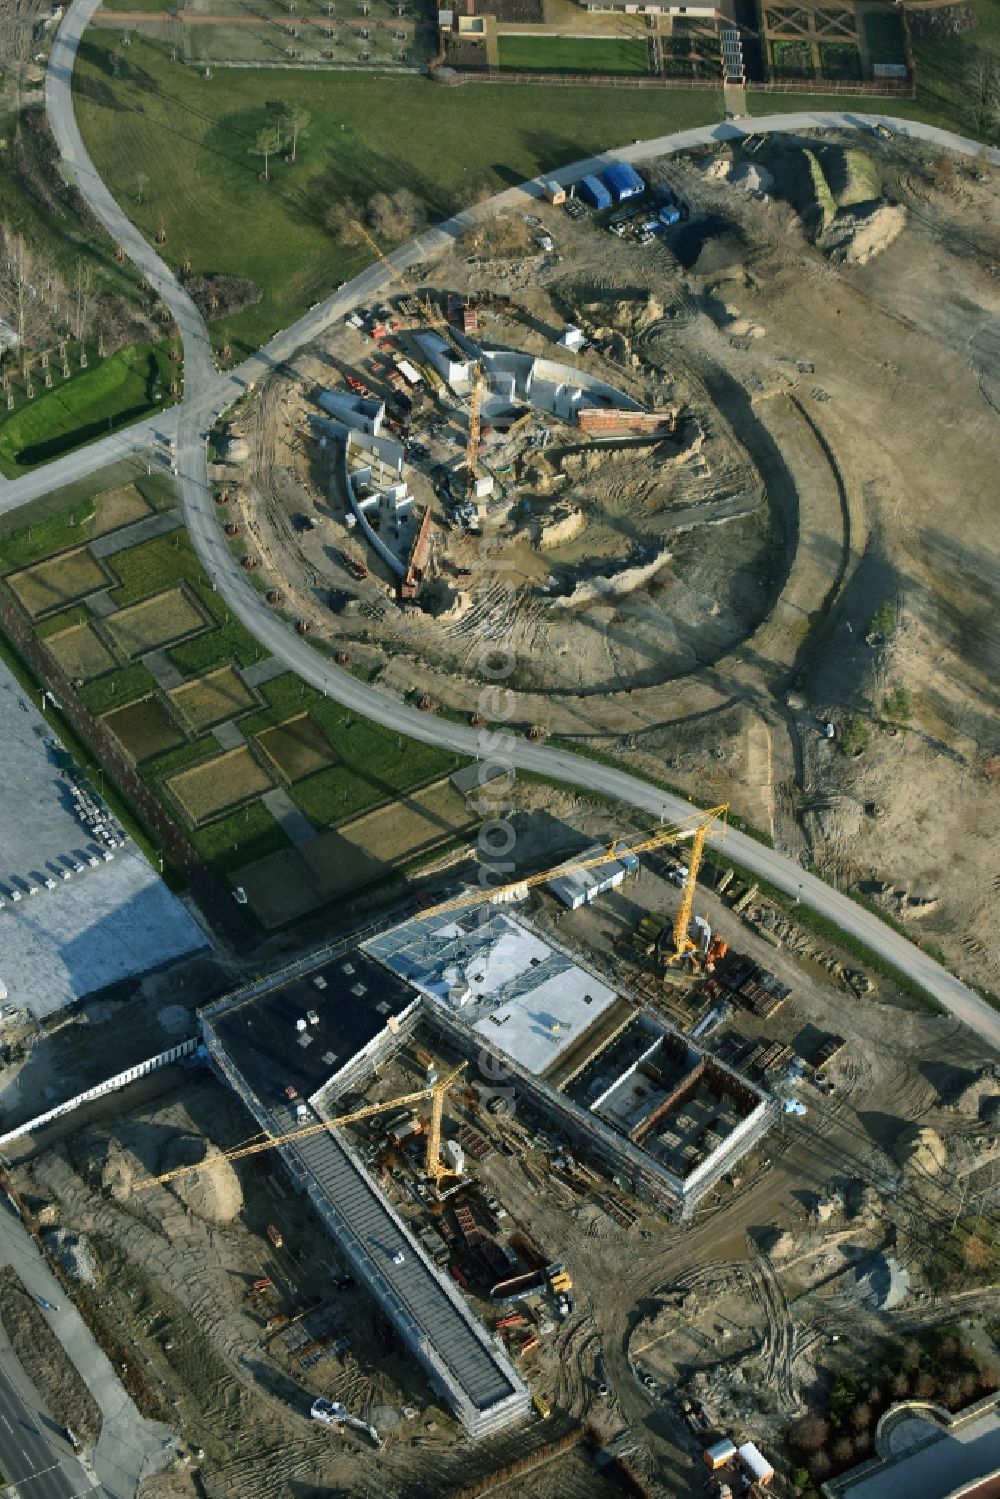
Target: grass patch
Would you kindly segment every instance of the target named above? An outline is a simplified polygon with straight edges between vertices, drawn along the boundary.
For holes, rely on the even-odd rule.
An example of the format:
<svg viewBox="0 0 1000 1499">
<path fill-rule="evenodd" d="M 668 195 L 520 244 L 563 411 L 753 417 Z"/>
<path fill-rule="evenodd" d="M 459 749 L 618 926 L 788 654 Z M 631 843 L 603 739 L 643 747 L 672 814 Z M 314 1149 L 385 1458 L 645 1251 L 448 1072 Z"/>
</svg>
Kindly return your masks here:
<svg viewBox="0 0 1000 1499">
<path fill-rule="evenodd" d="M 184 737 L 158 693 L 112 711 L 105 718 L 105 722 L 133 761 L 137 763 L 156 756 L 173 747 Z"/>
<path fill-rule="evenodd" d="M 290 847 L 289 841 L 281 826 L 262 802 L 258 801 L 190 833 L 190 840 L 200 855 L 220 873 L 230 873 L 251 862 Z"/>
<path fill-rule="evenodd" d="M 109 580 L 106 570 L 82 547 L 38 563 L 26 570 L 8 576 L 7 582 L 26 612 L 34 617 L 105 588 Z"/>
<path fill-rule="evenodd" d="M 57 614 L 51 615 L 34 623 L 34 632 L 39 639 L 45 640 L 79 625 L 89 623 L 92 617 L 85 605 L 79 604 Z"/>
<path fill-rule="evenodd" d="M 145 666 L 139 662 L 106 674 L 80 687 L 79 696 L 91 712 L 98 715 L 155 692 L 157 688 L 156 680 Z"/>
<path fill-rule="evenodd" d="M 198 734 L 211 725 L 240 715 L 255 705 L 256 700 L 239 675 L 231 666 L 227 665 L 168 692 L 172 704 L 191 732 Z"/>
<path fill-rule="evenodd" d="M 334 243 L 323 226 L 330 203 L 408 187 L 424 201 L 432 219 L 450 215 L 483 186 L 492 191 L 614 145 L 720 119 L 721 90 L 663 91 L 505 87 L 445 89 L 424 78 L 339 73 L 278 71 L 218 68 L 209 82 L 199 70 L 170 62 L 169 47 L 135 33 L 121 58 L 121 78 L 113 77 L 109 54 L 119 48 L 117 33 L 90 28 L 83 39 L 74 78 L 77 115 L 85 141 L 108 188 L 150 240 L 163 222 L 169 238 L 161 253 L 175 265 L 189 253 L 194 272 L 222 271 L 252 279 L 265 293 L 258 305 L 215 326 L 218 340 L 246 353 L 372 259 L 368 250 Z M 259 182 L 260 160 L 251 154 L 257 133 L 275 114 L 278 103 L 308 108 L 313 121 L 294 168 L 274 159 L 270 184 Z M 141 162 L 150 184 L 139 204 L 136 189 L 136 162 Z M 406 129 L 386 134 L 388 119 L 406 120 Z"/>
<path fill-rule="evenodd" d="M 214 817 L 255 799 L 272 787 L 272 780 L 244 745 L 186 769 L 170 777 L 166 784 L 168 789 L 192 824 L 197 827 Z"/>
<path fill-rule="evenodd" d="M 101 675 L 114 667 L 114 658 L 89 622 L 74 624 L 55 635 L 48 636 L 48 646 L 66 675 L 74 682 L 81 681 Z"/>
<path fill-rule="evenodd" d="M 127 657 L 140 656 L 151 650 L 170 644 L 206 626 L 206 619 L 183 587 L 174 587 L 120 610 L 104 619 L 103 626 L 121 654 Z"/>
<path fill-rule="evenodd" d="M 552 36 L 509 35 L 498 38 L 499 62 L 501 69 L 526 72 L 549 71 L 577 74 L 644 74 L 649 72 L 649 56 L 646 41 L 641 38 L 588 38 Z"/>
<path fill-rule="evenodd" d="M 808 168 L 812 189 L 815 210 L 818 215 L 820 230 L 825 230 L 833 220 L 837 212 L 837 204 L 818 158 L 812 150 L 804 150 L 803 154 Z"/>
<path fill-rule="evenodd" d="M 107 435 L 114 426 L 127 425 L 154 410 L 170 406 L 169 387 L 179 368 L 168 359 L 169 340 L 156 345 L 131 345 L 100 361 L 92 353 L 90 366 L 64 382 L 55 368 L 53 389 L 39 393 L 35 399 L 0 420 L 0 467 L 10 478 L 73 449 Z"/>
<path fill-rule="evenodd" d="M 282 778 L 289 782 L 299 781 L 329 766 L 336 757 L 331 745 L 319 726 L 307 712 L 295 718 L 265 730 L 257 735 L 257 744 Z"/>
<path fill-rule="evenodd" d="M 870 60 L 874 64 L 900 64 L 904 62 L 903 35 L 899 16 L 893 11 L 866 11 L 862 18 L 864 36 Z"/>
</svg>

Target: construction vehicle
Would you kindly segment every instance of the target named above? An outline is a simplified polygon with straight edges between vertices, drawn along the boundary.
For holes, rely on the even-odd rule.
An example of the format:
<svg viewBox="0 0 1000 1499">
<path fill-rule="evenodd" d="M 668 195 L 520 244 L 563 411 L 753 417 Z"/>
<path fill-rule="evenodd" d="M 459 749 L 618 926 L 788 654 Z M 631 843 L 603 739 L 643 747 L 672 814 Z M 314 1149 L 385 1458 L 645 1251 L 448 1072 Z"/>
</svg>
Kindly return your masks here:
<svg viewBox="0 0 1000 1499">
<path fill-rule="evenodd" d="M 672 928 L 673 952 L 670 961 L 677 962 L 698 947 L 689 934 L 697 876 L 703 857 L 705 843 L 717 820 L 724 819 L 728 811 L 728 804 L 722 804 L 694 818 L 692 824 L 665 826 L 633 843 L 613 839 L 602 854 L 534 874 L 488 891 L 481 888 L 470 889 L 458 896 L 429 908 L 421 919 L 427 919 L 487 902 L 501 906 L 526 897 L 528 890 L 547 883 L 557 871 L 560 877 L 595 868 L 625 855 L 635 857 L 687 838 L 692 839 L 692 846 L 683 879 L 681 900 Z"/>
<path fill-rule="evenodd" d="M 467 1063 L 463 1063 L 446 1077 L 412 1093 L 371 1105 L 335 1118 L 310 1123 L 279 1135 L 267 1135 L 262 1139 L 222 1152 L 208 1162 L 182 1166 L 157 1176 L 144 1179 L 135 1185 L 140 1190 L 156 1185 L 164 1185 L 194 1172 L 211 1169 L 214 1159 L 232 1161 L 263 1152 L 323 1132 L 330 1132 L 392 1110 L 431 1098 L 431 1111 L 427 1139 L 425 1172 L 439 1192 L 444 1179 L 454 1175 L 441 1159 L 441 1138 L 444 1101 L 450 1087 L 465 1071 Z M 279 1228 L 272 1224 L 265 1230 L 276 1248 L 283 1243 Z"/>
<path fill-rule="evenodd" d="M 376 1448 L 380 1449 L 383 1444 L 375 1427 L 359 1418 L 350 1415 L 342 1404 L 317 1396 L 310 1408 L 310 1416 L 316 1421 L 329 1426 L 347 1426 L 365 1433 Z"/>
<path fill-rule="evenodd" d="M 341 549 L 340 555 L 345 567 L 352 578 L 359 580 L 369 577 L 369 570 L 365 562 L 345 549 Z"/>
<path fill-rule="evenodd" d="M 538 1414 L 542 1420 L 548 1419 L 551 1414 L 551 1403 L 547 1397 L 541 1393 L 535 1392 L 532 1396 L 533 1404 Z"/>
<path fill-rule="evenodd" d="M 266 1235 L 275 1248 L 282 1248 L 284 1243 L 283 1236 L 278 1226 L 273 1223 L 269 1223 L 266 1228 Z"/>
</svg>

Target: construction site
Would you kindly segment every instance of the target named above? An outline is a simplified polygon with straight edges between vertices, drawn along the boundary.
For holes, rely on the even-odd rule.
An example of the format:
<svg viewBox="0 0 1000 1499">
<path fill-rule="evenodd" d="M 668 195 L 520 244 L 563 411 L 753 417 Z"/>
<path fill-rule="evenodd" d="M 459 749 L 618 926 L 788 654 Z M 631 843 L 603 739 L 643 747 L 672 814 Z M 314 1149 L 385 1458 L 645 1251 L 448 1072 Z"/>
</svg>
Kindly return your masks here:
<svg viewBox="0 0 1000 1499">
<path fill-rule="evenodd" d="M 351 670 L 430 712 L 477 713 L 483 651 L 503 649 L 515 732 L 559 736 L 707 799 L 724 800 L 779 847 L 888 910 L 941 948 L 969 981 L 996 987 L 1000 950 L 989 868 L 997 827 L 992 576 L 978 547 L 997 399 L 995 173 L 875 131 L 854 137 L 753 136 L 578 184 L 572 197 L 551 183 L 534 209 L 475 224 L 434 261 L 415 266 L 249 395 L 219 439 L 220 519 L 274 587 L 274 603 Z M 927 450 L 924 393 L 948 365 L 941 441 Z M 965 502 L 942 528 L 939 497 L 957 477 Z M 973 797 L 983 803 L 954 852 L 949 831 Z M 930 305 L 921 290 L 929 255 L 942 292 Z M 964 877 L 945 881 L 939 871 L 955 856 Z"/>
<path fill-rule="evenodd" d="M 725 806 L 649 833 L 623 833 L 607 815 L 571 810 L 560 812 L 579 827 L 580 852 L 493 895 L 454 886 L 423 910 L 260 977 L 199 1011 L 200 1050 L 144 1092 L 126 1092 L 11 1143 L 8 1184 L 144 1414 L 175 1426 L 179 1459 L 142 1490 L 155 1498 L 295 1495 L 304 1480 L 390 1495 L 455 1494 L 509 1470 L 539 1499 L 634 1491 L 675 1496 L 723 1491 L 789 1477 L 788 1427 L 889 1340 L 952 1318 L 980 1339 L 992 1305 L 997 1072 L 982 1043 L 820 942 L 725 864 Z"/>
</svg>

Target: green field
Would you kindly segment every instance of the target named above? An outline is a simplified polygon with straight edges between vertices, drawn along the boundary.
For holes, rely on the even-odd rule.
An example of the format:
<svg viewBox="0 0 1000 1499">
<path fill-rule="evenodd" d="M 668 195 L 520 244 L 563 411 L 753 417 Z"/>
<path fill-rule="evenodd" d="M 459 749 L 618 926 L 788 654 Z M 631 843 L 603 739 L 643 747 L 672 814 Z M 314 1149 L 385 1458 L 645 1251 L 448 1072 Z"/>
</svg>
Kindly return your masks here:
<svg viewBox="0 0 1000 1499">
<path fill-rule="evenodd" d="M 161 253 L 175 267 L 189 252 L 195 272 L 222 271 L 250 278 L 265 290 L 260 304 L 214 327 L 219 342 L 230 340 L 237 352 L 249 351 L 371 260 L 369 250 L 335 243 L 323 226 L 328 207 L 346 196 L 364 202 L 374 193 L 406 186 L 423 199 L 433 220 L 449 215 L 486 186 L 492 191 L 583 156 L 633 140 L 721 119 L 721 90 L 681 91 L 498 87 L 446 89 L 425 78 L 282 70 L 216 70 L 209 81 L 198 70 L 171 63 L 168 47 L 135 34 L 122 55 L 122 77 L 113 78 L 109 57 L 120 41 L 116 33 L 91 28 L 84 37 L 74 78 L 79 125 L 100 174 L 141 230 L 151 239 L 163 221 L 168 237 Z M 294 166 L 272 159 L 270 183 L 260 182 L 261 160 L 251 153 L 258 130 L 288 103 L 307 107 L 313 119 Z M 141 204 L 136 198 L 137 161 L 150 180 Z M 405 121 L 405 128 L 386 129 L 388 121 Z"/>
<path fill-rule="evenodd" d="M 896 13 L 887 11 L 868 11 L 863 16 L 863 31 L 871 63 L 890 64 L 904 62 L 902 26 L 899 17 Z"/>
<path fill-rule="evenodd" d="M 45 391 L 38 371 L 35 377 L 36 398 L 28 402 L 18 381 L 15 387 L 19 408 L 0 419 L 0 468 L 9 478 L 78 446 L 107 435 L 113 426 L 128 424 L 156 409 L 162 409 L 172 404 L 168 389 L 179 368 L 168 359 L 168 342 L 156 346 L 132 345 L 104 359 L 92 358 L 91 366 L 63 381 L 57 364 L 52 365 L 53 388 Z"/>
<path fill-rule="evenodd" d="M 580 74 L 645 74 L 649 72 L 649 54 L 646 42 L 640 38 L 588 38 L 553 36 L 509 35 L 498 38 L 499 61 L 501 69 L 527 72 L 544 71 Z"/>
</svg>

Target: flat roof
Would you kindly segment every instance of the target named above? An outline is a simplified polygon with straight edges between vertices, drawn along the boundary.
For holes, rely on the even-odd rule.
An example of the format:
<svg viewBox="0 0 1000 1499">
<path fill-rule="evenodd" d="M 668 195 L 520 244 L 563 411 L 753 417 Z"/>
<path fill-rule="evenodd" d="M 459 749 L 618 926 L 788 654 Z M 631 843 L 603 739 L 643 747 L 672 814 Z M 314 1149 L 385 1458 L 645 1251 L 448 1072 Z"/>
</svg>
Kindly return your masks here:
<svg viewBox="0 0 1000 1499">
<path fill-rule="evenodd" d="M 268 1106 L 292 1084 L 304 1098 L 312 1095 L 384 1029 L 392 1016 L 399 1016 L 418 999 L 410 986 L 357 949 L 288 980 L 277 979 L 274 986 L 211 1013 L 212 1028 L 248 1084 Z M 296 1028 L 299 1020 L 307 1021 L 304 1031 Z M 310 1011 L 317 1017 L 316 1024 L 309 1020 Z"/>
<path fill-rule="evenodd" d="M 896 1461 L 887 1462 L 875 1471 L 859 1476 L 857 1482 L 851 1483 L 848 1475 L 838 1481 L 837 1491 L 846 1499 L 895 1499 L 902 1494 L 919 1494 L 922 1499 L 946 1499 L 969 1484 L 992 1477 L 1000 1466 L 1000 1406 L 994 1405 L 981 1415 L 943 1432 L 939 1439 Z"/>
<path fill-rule="evenodd" d="M 413 920 L 371 939 L 365 950 L 479 1033 L 535 1074 L 544 1072 L 616 1001 L 615 991 L 505 912 L 496 910 L 484 920 L 482 911 L 449 913 Z"/>
</svg>

